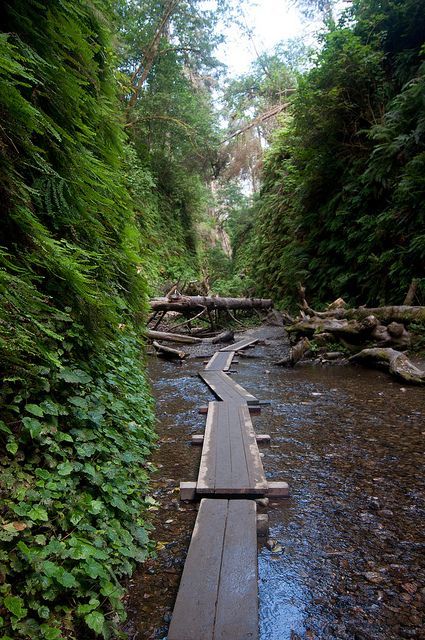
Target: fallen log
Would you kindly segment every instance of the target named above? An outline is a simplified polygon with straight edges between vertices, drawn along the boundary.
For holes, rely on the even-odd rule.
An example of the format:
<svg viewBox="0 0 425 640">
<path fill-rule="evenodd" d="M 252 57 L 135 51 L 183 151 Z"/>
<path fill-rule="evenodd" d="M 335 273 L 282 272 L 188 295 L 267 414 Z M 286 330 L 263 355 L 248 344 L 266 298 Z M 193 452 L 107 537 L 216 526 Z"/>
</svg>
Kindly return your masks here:
<svg viewBox="0 0 425 640">
<path fill-rule="evenodd" d="M 158 339 L 159 340 L 169 341 L 178 343 L 191 344 L 199 343 L 203 342 L 202 338 L 186 335 L 170 333 L 151 330 L 148 329 L 146 332 L 146 336 L 150 339 L 154 340 Z"/>
<path fill-rule="evenodd" d="M 158 342 L 154 341 L 153 344 L 158 356 L 159 355 L 168 359 L 175 359 L 184 360 L 188 355 L 187 353 L 174 349 L 165 346 L 158 343 Z"/>
<path fill-rule="evenodd" d="M 310 313 L 313 317 L 325 319 L 325 318 L 344 319 L 350 320 L 351 319 L 362 320 L 373 315 L 382 323 L 401 322 L 405 324 L 412 322 L 425 322 L 425 306 L 413 306 L 402 305 L 398 306 L 386 306 L 374 308 L 361 307 L 353 309 L 344 309 L 340 308 L 322 312 L 314 311 L 310 309 Z"/>
<path fill-rule="evenodd" d="M 234 339 L 234 332 L 230 330 L 223 332 L 216 336 L 212 338 L 211 342 L 214 344 L 223 343 L 229 343 L 233 341 Z"/>
<path fill-rule="evenodd" d="M 200 310 L 204 307 L 210 310 L 223 310 L 230 309 L 234 310 L 241 309 L 269 309 L 273 307 L 273 303 L 271 299 L 239 298 L 226 298 L 215 296 L 181 296 L 171 299 L 167 297 L 151 299 L 150 304 L 152 311 L 172 311 L 183 312 Z"/>
<path fill-rule="evenodd" d="M 418 368 L 410 361 L 404 353 L 395 350 L 391 348 L 371 348 L 369 349 L 364 349 L 358 353 L 350 357 L 348 361 L 357 363 L 375 366 L 387 370 L 390 374 L 406 383 L 413 384 L 425 384 L 425 371 Z"/>
<path fill-rule="evenodd" d="M 361 345 L 368 344 L 372 346 L 406 348 L 410 345 L 410 336 L 403 324 L 392 322 L 387 326 L 382 325 L 374 315 L 364 317 L 361 321 L 354 319 L 338 319 L 334 317 L 329 318 L 315 317 L 304 319 L 287 328 L 287 332 L 299 335 L 306 335 L 312 338 L 315 334 L 324 335 L 331 335 L 341 341 L 345 346 L 350 345 Z"/>
<path fill-rule="evenodd" d="M 291 348 L 288 356 L 284 358 L 279 361 L 275 362 L 275 365 L 280 366 L 291 367 L 295 366 L 296 363 L 301 360 L 306 352 L 311 346 L 309 341 L 307 338 L 303 338 Z"/>
</svg>

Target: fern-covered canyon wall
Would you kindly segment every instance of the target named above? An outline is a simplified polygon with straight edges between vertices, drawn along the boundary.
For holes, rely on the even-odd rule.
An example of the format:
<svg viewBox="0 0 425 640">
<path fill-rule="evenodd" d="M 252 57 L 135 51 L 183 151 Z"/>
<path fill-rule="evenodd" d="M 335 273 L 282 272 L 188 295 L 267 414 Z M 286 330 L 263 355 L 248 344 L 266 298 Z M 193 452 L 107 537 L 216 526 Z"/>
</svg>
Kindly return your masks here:
<svg viewBox="0 0 425 640">
<path fill-rule="evenodd" d="M 307 286 L 308 297 L 315 304 L 329 302 L 340 296 L 354 304 L 402 304 L 412 280 L 418 281 L 416 304 L 424 303 L 425 223 L 424 70 L 425 16 L 422 3 L 416 0 L 366 2 L 357 0 L 336 24 L 331 21 L 323 38 L 321 51 L 313 56 L 310 71 L 298 73 L 297 86 L 274 134 L 265 158 L 260 192 L 254 200 L 254 213 L 247 217 L 238 215 L 231 224 L 240 226 L 234 247 L 240 266 L 249 276 L 247 280 L 257 294 L 270 295 L 287 307 L 296 301 L 298 281 Z"/>
</svg>

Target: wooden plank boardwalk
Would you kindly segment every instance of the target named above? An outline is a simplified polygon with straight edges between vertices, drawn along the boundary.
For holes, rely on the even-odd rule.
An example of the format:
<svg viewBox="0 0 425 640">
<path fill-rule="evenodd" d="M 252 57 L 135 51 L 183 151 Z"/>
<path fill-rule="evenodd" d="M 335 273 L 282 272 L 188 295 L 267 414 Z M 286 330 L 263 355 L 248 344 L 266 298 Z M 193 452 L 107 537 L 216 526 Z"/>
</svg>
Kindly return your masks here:
<svg viewBox="0 0 425 640">
<path fill-rule="evenodd" d="M 255 497 L 267 495 L 280 497 L 289 495 L 286 483 L 267 483 L 250 414 L 259 407 L 260 401 L 226 374 L 236 353 L 256 343 L 258 339 L 245 339 L 216 352 L 199 375 L 219 400 L 209 403 L 200 464 L 197 482 L 185 482 L 180 485 L 182 499 L 202 498 L 185 565 L 168 634 L 168 640 L 258 640 L 258 608 L 257 525 Z"/>
<path fill-rule="evenodd" d="M 192 537 L 168 634 L 168 640 L 258 640 L 258 591 L 256 502 L 252 500 L 244 500 L 202 499 Z"/>
<path fill-rule="evenodd" d="M 236 353 L 232 351 L 228 352 L 223 352 L 219 351 L 214 354 L 205 367 L 205 371 L 227 371 L 231 368 L 232 361 Z"/>
<path fill-rule="evenodd" d="M 201 460 L 196 490 L 197 494 L 206 495 L 234 496 L 247 495 L 265 495 L 269 486 L 266 481 L 253 426 L 247 404 L 236 404 L 232 402 L 210 402 L 207 417 Z"/>
<path fill-rule="evenodd" d="M 237 352 L 257 343 L 260 340 L 257 338 L 247 338 L 240 341 L 230 345 L 226 345 L 226 346 L 220 349 L 220 352 L 228 352 L 232 351 Z"/>
<path fill-rule="evenodd" d="M 224 401 L 229 401 L 238 404 L 245 402 L 251 406 L 259 406 L 259 400 L 235 382 L 232 378 L 222 371 L 206 371 L 204 372 L 200 372 L 199 375 L 209 387 L 217 397 Z"/>
</svg>

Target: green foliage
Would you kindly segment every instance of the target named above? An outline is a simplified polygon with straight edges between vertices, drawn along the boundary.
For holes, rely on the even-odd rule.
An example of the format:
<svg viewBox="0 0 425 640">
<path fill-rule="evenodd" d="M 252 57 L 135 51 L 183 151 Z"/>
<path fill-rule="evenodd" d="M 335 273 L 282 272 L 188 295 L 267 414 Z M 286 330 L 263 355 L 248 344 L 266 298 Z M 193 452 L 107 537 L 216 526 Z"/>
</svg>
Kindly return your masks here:
<svg viewBox="0 0 425 640">
<path fill-rule="evenodd" d="M 412 278 L 421 278 L 425 256 L 425 239 L 423 232 L 425 184 L 424 179 L 425 164 L 424 127 L 425 119 L 424 86 L 423 41 L 424 17 L 416 2 L 365 2 L 358 0 L 349 16 L 348 25 L 331 26 L 314 67 L 300 82 L 293 104 L 292 117 L 283 123 L 266 158 L 260 208 L 255 228 L 257 258 L 253 268 L 258 277 L 259 292 L 273 295 L 288 304 L 294 300 L 297 282 L 307 284 L 309 300 L 314 304 L 341 296 L 351 302 L 365 304 L 402 303 Z"/>
<path fill-rule="evenodd" d="M 0 235 L 0 354 L 2 375 L 0 437 L 2 447 L 0 484 L 1 510 L 0 594 L 4 638 L 48 639 L 100 636 L 110 637 L 118 619 L 123 617 L 121 577 L 130 573 L 134 563 L 149 554 L 146 517 L 148 457 L 154 438 L 151 400 L 140 355 L 142 347 L 135 332 L 146 305 L 145 264 L 141 256 L 145 229 L 131 206 L 121 165 L 124 137 L 120 116 L 111 45 L 109 3 L 103 0 L 86 3 L 68 0 L 16 1 L 3 5 L 0 44 L 0 198 L 3 208 Z"/>
<path fill-rule="evenodd" d="M 123 590 L 119 583 L 120 578 L 131 573 L 134 562 L 143 560 L 151 550 L 147 536 L 146 512 L 151 500 L 146 501 L 149 465 L 146 460 L 152 445 L 152 405 L 147 401 L 148 391 L 139 361 L 140 343 L 130 332 L 123 332 L 105 353 L 92 357 L 89 365 L 74 360 L 73 345 L 76 331 L 83 333 L 83 328 L 75 325 L 63 336 L 66 346 L 62 349 L 57 345 L 61 367 L 37 366 L 38 380 L 29 385 L 26 380 L 15 377 L 5 381 L 1 397 L 4 408 L 4 433 L 8 454 L 1 459 L 0 492 L 2 499 L 0 570 L 5 579 L 0 588 L 3 603 L 10 614 L 10 623 L 15 638 L 75 638 L 84 624 L 97 633 L 109 638 L 116 618 L 105 618 L 105 613 L 111 610 L 122 620 L 124 612 L 121 601 Z"/>
</svg>

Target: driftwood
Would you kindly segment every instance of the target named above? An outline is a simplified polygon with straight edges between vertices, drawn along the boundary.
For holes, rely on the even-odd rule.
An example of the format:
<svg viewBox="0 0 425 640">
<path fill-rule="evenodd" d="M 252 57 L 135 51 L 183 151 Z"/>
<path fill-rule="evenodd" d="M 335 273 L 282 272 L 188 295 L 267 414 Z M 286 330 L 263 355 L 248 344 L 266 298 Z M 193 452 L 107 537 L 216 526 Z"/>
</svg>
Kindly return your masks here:
<svg viewBox="0 0 425 640">
<path fill-rule="evenodd" d="M 153 345 L 158 355 L 168 359 L 176 359 L 183 360 L 189 355 L 183 351 L 181 351 L 167 347 L 158 343 L 154 340 Z"/>
<path fill-rule="evenodd" d="M 161 298 L 156 298 L 150 301 L 150 305 L 153 311 L 174 311 L 178 312 L 199 311 L 203 308 L 210 310 L 222 310 L 229 309 L 233 310 L 242 309 L 269 309 L 273 307 L 273 303 L 271 299 L 239 298 L 226 298 L 215 296 L 182 296 L 171 299 L 167 297 Z"/>
<path fill-rule="evenodd" d="M 373 365 L 386 370 L 392 375 L 403 382 L 411 384 L 425 384 L 425 371 L 418 368 L 402 353 L 391 348 L 372 348 L 365 349 L 354 355 L 349 358 L 350 362 L 355 362 L 368 365 Z"/>
<path fill-rule="evenodd" d="M 293 367 L 297 362 L 301 360 L 306 352 L 310 347 L 310 343 L 307 338 L 303 338 L 291 348 L 288 356 L 274 363 L 279 366 Z"/>
<path fill-rule="evenodd" d="M 192 344 L 199 343 L 203 342 L 202 338 L 186 335 L 170 333 L 151 330 L 148 329 L 146 332 L 146 336 L 150 339 L 155 340 L 155 339 L 174 342 L 179 343 L 188 344 Z"/>
</svg>

